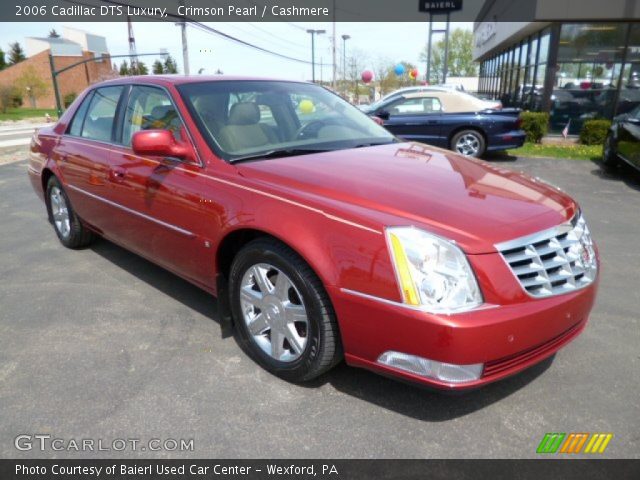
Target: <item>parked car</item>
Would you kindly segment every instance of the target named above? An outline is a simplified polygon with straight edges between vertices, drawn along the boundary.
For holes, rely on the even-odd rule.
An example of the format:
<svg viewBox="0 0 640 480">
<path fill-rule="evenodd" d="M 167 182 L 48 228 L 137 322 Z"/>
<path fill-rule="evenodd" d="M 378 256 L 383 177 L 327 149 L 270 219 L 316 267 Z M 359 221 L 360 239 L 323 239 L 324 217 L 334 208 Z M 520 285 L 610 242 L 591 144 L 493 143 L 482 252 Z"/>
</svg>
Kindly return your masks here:
<svg viewBox="0 0 640 480">
<path fill-rule="evenodd" d="M 607 168 L 614 168 L 622 161 L 640 171 L 640 105 L 628 113 L 616 116 L 613 120 L 612 125 L 606 138 L 603 149 L 603 165 Z"/>
<path fill-rule="evenodd" d="M 377 109 L 382 105 L 390 102 L 390 100 L 399 98 L 404 95 L 415 93 L 434 92 L 453 92 L 457 99 L 457 103 L 471 105 L 473 105 L 472 109 L 477 110 L 494 109 L 498 110 L 503 108 L 502 102 L 498 100 L 485 99 L 470 93 L 457 90 L 450 86 L 442 85 L 433 86 L 426 85 L 422 86 L 418 86 L 404 87 L 393 92 L 385 96 L 381 99 L 369 105 L 359 107 L 366 113 L 369 114 Z"/>
<path fill-rule="evenodd" d="M 380 118 L 384 127 L 397 136 L 406 140 L 423 142 L 432 145 L 450 149 L 466 156 L 479 157 L 487 151 L 495 151 L 521 147 L 527 135 L 521 130 L 520 109 L 488 110 L 484 108 L 484 101 L 460 92 L 441 90 L 432 90 L 418 93 L 406 93 L 383 102 L 367 112 L 371 116 Z"/>
<path fill-rule="evenodd" d="M 121 78 L 93 85 L 64 113 L 56 125 L 38 130 L 31 143 L 28 175 L 37 194 L 45 201 L 49 219 L 62 245 L 81 249 L 100 235 L 144 257 L 218 297 L 220 322 L 234 329 L 238 343 L 261 367 L 286 380 L 299 382 L 314 379 L 344 359 L 348 364 L 426 385 L 446 389 L 469 389 L 502 379 L 548 358 L 583 331 L 597 292 L 598 254 L 578 204 L 564 193 L 540 181 L 423 144 L 403 143 L 339 97 L 314 84 L 232 77 L 148 76 Z"/>
</svg>

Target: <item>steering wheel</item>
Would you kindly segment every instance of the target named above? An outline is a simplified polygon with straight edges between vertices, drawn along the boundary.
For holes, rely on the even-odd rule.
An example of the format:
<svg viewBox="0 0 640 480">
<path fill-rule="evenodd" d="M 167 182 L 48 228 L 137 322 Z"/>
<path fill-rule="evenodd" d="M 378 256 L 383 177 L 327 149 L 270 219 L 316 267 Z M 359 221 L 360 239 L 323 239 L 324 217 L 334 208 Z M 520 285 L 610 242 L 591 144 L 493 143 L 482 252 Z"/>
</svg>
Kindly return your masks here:
<svg viewBox="0 0 640 480">
<path fill-rule="evenodd" d="M 319 132 L 322 127 L 326 125 L 326 122 L 322 120 L 313 120 L 299 128 L 296 133 L 295 138 L 297 140 L 309 138 L 317 138 Z"/>
</svg>

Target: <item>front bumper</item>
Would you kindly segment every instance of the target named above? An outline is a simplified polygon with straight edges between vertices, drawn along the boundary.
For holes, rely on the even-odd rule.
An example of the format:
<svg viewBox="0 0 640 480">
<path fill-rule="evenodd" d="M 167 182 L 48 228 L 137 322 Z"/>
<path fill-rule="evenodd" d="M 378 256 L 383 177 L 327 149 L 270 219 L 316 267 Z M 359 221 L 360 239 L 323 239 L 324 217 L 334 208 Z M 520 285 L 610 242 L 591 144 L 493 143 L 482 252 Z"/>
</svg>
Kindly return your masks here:
<svg viewBox="0 0 640 480">
<path fill-rule="evenodd" d="M 576 337 L 584 328 L 595 299 L 597 281 L 580 291 L 543 299 L 530 299 L 516 304 L 483 307 L 467 313 L 452 315 L 434 315 L 399 304 L 334 287 L 329 289 L 339 321 L 344 346 L 346 362 L 350 365 L 364 368 L 386 375 L 445 390 L 460 390 L 476 388 L 512 375 L 536 364 L 549 357 Z M 484 364 L 483 373 L 478 380 L 465 383 L 446 383 L 383 365 L 377 362 L 381 354 L 388 351 L 396 351 L 436 361 L 459 365 Z"/>
</svg>

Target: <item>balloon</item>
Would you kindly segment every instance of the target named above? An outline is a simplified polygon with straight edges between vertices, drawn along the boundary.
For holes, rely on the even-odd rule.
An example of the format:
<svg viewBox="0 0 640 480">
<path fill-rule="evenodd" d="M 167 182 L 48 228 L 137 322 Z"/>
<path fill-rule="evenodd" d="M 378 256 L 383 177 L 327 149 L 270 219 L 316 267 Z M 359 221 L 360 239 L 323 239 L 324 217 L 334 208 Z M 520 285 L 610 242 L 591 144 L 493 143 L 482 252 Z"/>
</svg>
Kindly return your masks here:
<svg viewBox="0 0 640 480">
<path fill-rule="evenodd" d="M 397 76 L 400 76 L 404 74 L 405 73 L 405 69 L 404 65 L 400 64 L 399 64 L 395 67 L 394 71 Z"/>
<path fill-rule="evenodd" d="M 414 68 L 409 73 L 409 74 L 412 79 L 416 79 L 419 75 L 419 74 L 418 70 Z"/>
<path fill-rule="evenodd" d="M 310 100 L 306 99 L 302 99 L 304 100 L 300 101 L 299 106 L 300 112 L 304 114 L 308 114 L 312 113 L 315 109 L 314 103 Z"/>
<path fill-rule="evenodd" d="M 365 83 L 370 83 L 373 79 L 373 73 L 369 70 L 364 70 L 361 75 L 362 81 Z"/>
</svg>

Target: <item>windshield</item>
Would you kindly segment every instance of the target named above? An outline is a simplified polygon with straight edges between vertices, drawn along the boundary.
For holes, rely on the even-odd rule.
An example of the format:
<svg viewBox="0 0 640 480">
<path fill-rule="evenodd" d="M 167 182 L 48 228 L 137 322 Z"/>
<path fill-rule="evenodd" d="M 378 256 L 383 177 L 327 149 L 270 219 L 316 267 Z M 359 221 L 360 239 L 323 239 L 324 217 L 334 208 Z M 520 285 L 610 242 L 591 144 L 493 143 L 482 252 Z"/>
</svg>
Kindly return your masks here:
<svg viewBox="0 0 640 480">
<path fill-rule="evenodd" d="M 229 161 L 258 157 L 262 154 L 269 157 L 277 156 L 277 152 L 313 152 L 343 149 L 395 142 L 395 137 L 364 114 L 336 95 L 316 85 L 302 83 L 271 81 L 215 81 L 184 84 L 177 87 L 202 133 L 217 154 Z"/>
</svg>

